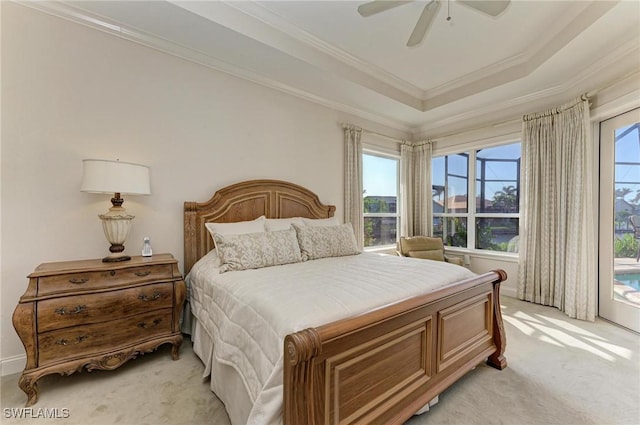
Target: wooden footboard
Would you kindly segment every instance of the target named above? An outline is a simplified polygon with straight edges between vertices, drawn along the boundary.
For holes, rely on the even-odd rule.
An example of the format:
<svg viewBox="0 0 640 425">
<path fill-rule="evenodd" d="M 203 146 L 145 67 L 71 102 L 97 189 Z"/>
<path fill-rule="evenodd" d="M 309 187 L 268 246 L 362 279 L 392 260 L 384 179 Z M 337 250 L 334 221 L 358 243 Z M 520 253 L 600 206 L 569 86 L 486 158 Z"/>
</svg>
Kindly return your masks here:
<svg viewBox="0 0 640 425">
<path fill-rule="evenodd" d="M 499 285 L 506 277 L 506 273 L 500 269 L 451 285 L 435 292 L 388 305 L 362 315 L 294 333 L 285 337 L 284 384 L 284 425 L 323 424 L 402 424 L 424 405 L 485 359 L 492 366 L 502 370 L 507 365 L 504 353 L 506 342 L 499 301 Z"/>
</svg>

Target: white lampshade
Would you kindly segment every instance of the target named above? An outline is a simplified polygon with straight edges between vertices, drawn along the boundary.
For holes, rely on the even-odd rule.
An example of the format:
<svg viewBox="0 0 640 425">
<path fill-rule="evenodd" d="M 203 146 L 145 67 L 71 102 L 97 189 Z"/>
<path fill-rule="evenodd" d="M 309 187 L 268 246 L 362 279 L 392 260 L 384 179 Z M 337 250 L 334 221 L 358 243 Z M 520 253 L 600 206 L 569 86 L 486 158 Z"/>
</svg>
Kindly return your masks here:
<svg viewBox="0 0 640 425">
<path fill-rule="evenodd" d="M 111 245 L 108 251 L 112 253 L 102 260 L 106 262 L 127 261 L 132 257 L 123 254 L 125 241 L 130 229 L 134 216 L 127 213 L 126 209 L 122 207 L 124 200 L 121 196 L 122 194 L 141 195 L 150 195 L 150 187 L 149 170 L 148 166 L 117 161 L 88 159 L 83 161 L 83 178 L 80 190 L 84 192 L 97 193 L 108 193 L 114 195 L 111 199 L 112 206 L 107 213 L 98 215 L 101 220 L 105 236 Z"/>
<path fill-rule="evenodd" d="M 151 194 L 150 188 L 149 167 L 142 165 L 118 161 L 89 159 L 83 160 L 83 175 L 81 191 L 95 193 L 114 193 L 140 195 L 147 195 Z"/>
</svg>

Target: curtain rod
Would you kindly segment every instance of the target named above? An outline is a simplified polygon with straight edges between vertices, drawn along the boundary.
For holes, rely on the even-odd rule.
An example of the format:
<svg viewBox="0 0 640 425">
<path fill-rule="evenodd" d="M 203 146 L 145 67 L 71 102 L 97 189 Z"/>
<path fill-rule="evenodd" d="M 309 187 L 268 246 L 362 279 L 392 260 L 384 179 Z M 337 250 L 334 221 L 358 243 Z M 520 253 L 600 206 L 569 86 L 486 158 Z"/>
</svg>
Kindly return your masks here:
<svg viewBox="0 0 640 425">
<path fill-rule="evenodd" d="M 343 129 L 356 129 L 366 133 L 372 134 L 394 141 L 400 143 L 405 143 L 408 141 L 407 140 L 395 138 L 395 137 L 390 136 L 371 130 L 366 129 L 346 123 L 341 123 Z"/>
<path fill-rule="evenodd" d="M 563 104 L 557 107 L 553 108 L 540 112 L 524 115 L 521 119 L 526 122 L 540 119 L 555 115 L 573 108 L 585 101 L 588 102 L 589 100 L 588 95 L 584 94 L 569 102 Z M 588 111 L 588 105 L 587 108 Z"/>
<path fill-rule="evenodd" d="M 493 128 L 509 124 L 514 124 L 521 121 L 521 118 L 512 118 L 512 119 L 500 121 L 501 122 L 492 123 L 463 130 L 464 131 L 459 131 L 451 133 L 447 133 L 442 135 L 431 138 L 429 139 L 435 142 L 455 136 L 463 135 L 469 133 L 471 133 L 490 128 Z"/>
<path fill-rule="evenodd" d="M 402 144 L 406 144 L 410 146 L 419 146 L 425 144 L 432 143 L 432 144 L 440 140 L 459 135 L 473 132 L 487 128 L 490 128 L 522 121 L 520 117 L 512 119 L 477 127 L 453 133 L 445 134 L 440 136 L 424 138 L 423 137 L 415 141 L 400 139 L 377 132 L 346 123 L 341 123 L 342 129 L 355 129 L 367 133 L 376 135 L 393 141 Z"/>
</svg>

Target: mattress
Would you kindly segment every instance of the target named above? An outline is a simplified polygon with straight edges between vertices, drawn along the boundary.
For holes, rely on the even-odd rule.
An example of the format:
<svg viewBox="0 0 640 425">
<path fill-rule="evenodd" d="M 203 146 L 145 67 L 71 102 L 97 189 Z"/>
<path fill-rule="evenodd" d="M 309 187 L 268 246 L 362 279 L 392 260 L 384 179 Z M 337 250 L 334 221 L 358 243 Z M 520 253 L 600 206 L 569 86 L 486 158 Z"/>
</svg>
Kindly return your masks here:
<svg viewBox="0 0 640 425">
<path fill-rule="evenodd" d="M 475 275 L 468 270 L 450 263 L 367 253 L 351 256 L 327 258 L 259 269 L 220 273 L 216 263 L 211 256 L 205 257 L 194 266 L 186 279 L 189 287 L 190 308 L 197 321 L 195 350 L 207 367 L 207 373 L 214 366 L 222 375 L 230 371 L 235 372 L 235 385 L 228 385 L 236 394 L 240 385 L 246 394 L 243 409 L 231 405 L 236 397 L 224 393 L 227 386 L 218 382 L 211 387 L 225 403 L 233 425 L 246 424 L 264 425 L 281 423 L 283 389 L 282 385 L 283 343 L 285 335 L 310 327 L 315 327 L 435 290 Z M 198 333 L 206 337 L 198 339 Z"/>
</svg>

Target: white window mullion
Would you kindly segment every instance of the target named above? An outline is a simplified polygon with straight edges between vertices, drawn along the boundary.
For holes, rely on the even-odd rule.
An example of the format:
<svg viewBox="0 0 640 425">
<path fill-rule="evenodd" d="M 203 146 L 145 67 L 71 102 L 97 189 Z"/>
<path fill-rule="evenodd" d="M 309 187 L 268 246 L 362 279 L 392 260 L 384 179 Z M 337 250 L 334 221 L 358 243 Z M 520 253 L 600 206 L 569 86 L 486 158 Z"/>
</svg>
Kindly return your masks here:
<svg viewBox="0 0 640 425">
<path fill-rule="evenodd" d="M 504 251 L 513 249 L 510 245 L 505 245 L 505 241 L 511 244 L 518 232 L 517 226 L 520 216 L 518 212 L 506 212 L 519 210 L 513 207 L 513 189 L 520 191 L 520 181 L 516 174 L 520 166 L 520 149 L 519 142 L 487 147 L 479 143 L 471 149 L 466 149 L 462 152 L 435 157 L 433 162 L 438 161 L 437 167 L 438 183 L 449 187 L 449 174 L 447 170 L 447 160 L 455 155 L 466 155 L 468 159 L 467 170 L 467 211 L 463 213 L 433 213 L 434 218 L 443 223 L 443 237 L 446 238 L 451 229 L 444 225 L 454 218 L 466 218 L 466 241 L 459 241 L 459 233 L 457 237 L 460 244 L 466 242 L 466 248 L 470 250 L 494 251 Z M 482 170 L 482 191 L 478 190 L 477 173 Z M 482 208 L 477 208 L 477 200 L 481 196 Z M 500 204 L 493 205 L 497 201 L 496 194 L 501 193 L 499 200 Z M 458 177 L 462 177 L 462 172 L 458 166 Z M 445 204 L 451 195 L 447 193 L 445 197 Z M 480 244 L 476 244 L 477 237 L 481 237 Z M 476 226 L 478 220 L 481 220 L 481 227 Z M 444 166 L 444 181 L 441 174 Z M 505 208 L 500 207 L 504 202 Z"/>
<path fill-rule="evenodd" d="M 468 172 L 468 207 L 467 230 L 467 249 L 475 249 L 476 231 L 475 221 L 476 207 L 476 150 L 471 150 L 469 155 Z"/>
</svg>

